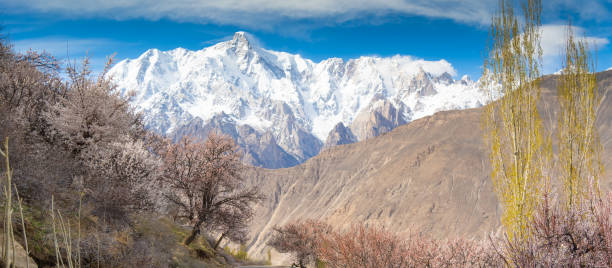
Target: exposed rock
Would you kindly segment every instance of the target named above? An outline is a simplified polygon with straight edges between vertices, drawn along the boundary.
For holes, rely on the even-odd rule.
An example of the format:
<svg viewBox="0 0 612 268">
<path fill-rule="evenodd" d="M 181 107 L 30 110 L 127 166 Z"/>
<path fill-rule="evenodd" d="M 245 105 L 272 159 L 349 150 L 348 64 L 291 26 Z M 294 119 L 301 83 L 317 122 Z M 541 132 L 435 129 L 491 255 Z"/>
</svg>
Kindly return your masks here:
<svg viewBox="0 0 612 268">
<path fill-rule="evenodd" d="M 353 134 L 350 128 L 345 127 L 343 123 L 339 122 L 330 132 L 327 139 L 323 149 L 326 149 L 338 145 L 349 144 L 353 143 L 357 141 L 356 137 Z"/>
<path fill-rule="evenodd" d="M 350 126 L 351 131 L 359 141 L 374 137 L 390 131 L 398 126 L 406 123 L 403 118 L 401 109 L 397 109 L 391 102 L 385 99 L 373 99 L 369 109 L 364 109 L 355 119 Z"/>
<path fill-rule="evenodd" d="M 410 87 L 412 91 L 420 92 L 419 93 L 420 96 L 428 96 L 435 95 L 437 92 L 432 81 L 432 76 L 426 72 L 421 68 L 420 68 L 417 74 L 412 79 L 410 83 Z M 448 75 L 448 73 L 444 73 L 443 75 Z M 442 80 L 445 81 L 444 77 Z"/>
<path fill-rule="evenodd" d="M 268 120 L 278 122 L 272 133 L 273 133 L 278 143 L 278 145 L 290 154 L 297 160 L 301 162 L 309 158 L 318 154 L 323 144 L 320 140 L 303 128 L 299 121 L 295 116 L 290 106 L 284 102 L 274 102 L 264 115 L 264 118 Z"/>
<path fill-rule="evenodd" d="M 273 168 L 278 168 L 294 166 L 300 163 L 298 160 L 278 145 L 272 133 L 261 133 L 247 125 L 237 125 L 235 121 L 226 114 L 222 113 L 215 116 L 208 122 L 204 122 L 198 118 L 193 119 L 172 134 L 172 138 L 176 141 L 185 136 L 190 136 L 199 138 L 204 140 L 211 131 L 218 131 L 224 134 L 231 136 L 242 149 L 243 155 L 243 161 L 247 164 L 258 167 Z"/>
</svg>

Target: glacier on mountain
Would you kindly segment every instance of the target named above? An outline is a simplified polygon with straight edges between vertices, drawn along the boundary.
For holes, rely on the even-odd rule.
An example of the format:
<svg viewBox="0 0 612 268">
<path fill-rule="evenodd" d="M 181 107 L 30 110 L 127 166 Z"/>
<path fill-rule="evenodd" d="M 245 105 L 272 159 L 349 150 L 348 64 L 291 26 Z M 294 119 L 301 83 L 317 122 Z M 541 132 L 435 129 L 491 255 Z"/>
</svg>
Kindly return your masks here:
<svg viewBox="0 0 612 268">
<path fill-rule="evenodd" d="M 363 57 L 347 60 L 332 58 L 316 63 L 297 55 L 263 49 L 248 33 L 237 32 L 232 39 L 197 51 L 180 48 L 168 51 L 150 49 L 137 58 L 123 60 L 112 67 L 109 73 L 123 93 L 135 91 L 131 103 L 142 114 L 147 128 L 176 139 L 183 135 L 205 136 L 216 128 L 234 137 L 243 150 L 250 164 L 271 168 L 277 168 L 295 165 L 317 154 L 322 148 L 335 145 L 332 141 L 326 143 L 329 136 L 342 143 L 353 142 L 381 134 L 401 124 L 444 110 L 474 108 L 486 102 L 486 95 L 478 88 L 478 83 L 465 76 L 458 80 L 452 78 L 458 74 L 446 60 L 428 61 L 407 56 L 379 57 Z M 333 134 L 336 130 L 344 133 Z"/>
</svg>

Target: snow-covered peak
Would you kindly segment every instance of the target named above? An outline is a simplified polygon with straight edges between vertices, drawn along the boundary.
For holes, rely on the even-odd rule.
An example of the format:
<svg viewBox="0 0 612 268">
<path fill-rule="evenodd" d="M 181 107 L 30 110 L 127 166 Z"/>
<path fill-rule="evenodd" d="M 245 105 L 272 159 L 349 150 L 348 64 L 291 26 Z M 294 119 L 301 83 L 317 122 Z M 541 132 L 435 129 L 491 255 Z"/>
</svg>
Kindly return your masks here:
<svg viewBox="0 0 612 268">
<path fill-rule="evenodd" d="M 136 94 L 132 103 L 137 110 L 143 112 L 145 122 L 149 128 L 168 135 L 175 134 L 187 125 L 195 129 L 192 122 L 197 119 L 205 124 L 221 113 L 225 123 L 247 126 L 277 143 L 280 147 L 301 162 L 318 151 L 333 128 L 339 123 L 349 127 L 362 111 L 374 111 L 380 101 L 395 106 L 387 109 L 401 112 L 400 118 L 396 118 L 394 122 L 408 122 L 441 110 L 472 108 L 485 103 L 485 97 L 474 82 L 464 76 L 461 80 L 453 80 L 458 73 L 446 60 L 430 61 L 399 55 L 391 57 L 362 57 L 355 59 L 330 58 L 316 63 L 299 55 L 269 50 L 259 47 L 255 38 L 244 32 L 237 32 L 232 39 L 197 51 L 192 51 L 181 48 L 168 51 L 148 50 L 137 58 L 124 60 L 115 65 L 109 72 L 123 92 L 135 90 Z M 304 148 L 308 143 L 315 148 Z"/>
<path fill-rule="evenodd" d="M 240 31 L 235 33 L 232 39 L 232 40 L 227 41 L 229 45 L 236 50 L 246 51 L 254 48 L 257 42 L 254 37 L 249 34 L 245 32 Z"/>
</svg>

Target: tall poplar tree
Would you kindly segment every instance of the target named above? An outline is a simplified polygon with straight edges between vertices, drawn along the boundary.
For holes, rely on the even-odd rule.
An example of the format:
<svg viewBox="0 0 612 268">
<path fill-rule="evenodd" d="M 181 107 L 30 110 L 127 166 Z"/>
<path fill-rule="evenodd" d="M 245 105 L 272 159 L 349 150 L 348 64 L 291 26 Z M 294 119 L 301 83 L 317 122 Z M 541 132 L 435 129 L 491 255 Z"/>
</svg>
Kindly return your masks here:
<svg viewBox="0 0 612 268">
<path fill-rule="evenodd" d="M 563 62 L 563 67 L 558 86 L 558 95 L 560 108 L 557 131 L 559 146 L 558 156 L 559 164 L 559 175 L 563 183 L 563 191 L 568 208 L 581 204 L 584 199 L 589 197 L 589 185 L 593 185 L 596 195 L 598 187 L 598 180 L 603 170 L 601 159 L 601 153 L 602 149 L 595 124 L 597 111 L 602 99 L 602 94 L 598 91 L 596 78 L 594 61 L 589 52 L 589 46 L 584 39 L 575 39 L 571 25 L 568 25 L 567 37 Z"/>
<path fill-rule="evenodd" d="M 540 192 L 546 181 L 543 169 L 550 154 L 550 147 L 543 132 L 543 125 L 536 105 L 540 95 L 539 79 L 541 67 L 542 50 L 540 46 L 540 33 L 542 5 L 541 0 L 526 0 L 521 4 L 523 21 L 519 20 L 513 1 L 500 0 L 499 9 L 493 17 L 490 33 L 489 45 L 484 65 L 483 80 L 483 89 L 490 93 L 491 100 L 500 99 L 486 106 L 483 116 L 485 139 L 490 148 L 489 158 L 492 165 L 491 175 L 495 191 L 503 206 L 502 224 L 506 227 L 506 231 L 510 240 L 521 239 L 527 236 L 527 226 L 531 220 L 539 199 Z"/>
</svg>

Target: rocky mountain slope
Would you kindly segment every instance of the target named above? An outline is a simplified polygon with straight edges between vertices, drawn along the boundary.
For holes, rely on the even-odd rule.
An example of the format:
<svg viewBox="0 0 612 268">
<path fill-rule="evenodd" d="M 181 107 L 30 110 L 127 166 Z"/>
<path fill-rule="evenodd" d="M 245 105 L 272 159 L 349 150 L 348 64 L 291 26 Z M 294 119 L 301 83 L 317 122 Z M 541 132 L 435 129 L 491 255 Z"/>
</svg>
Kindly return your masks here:
<svg viewBox="0 0 612 268">
<path fill-rule="evenodd" d="M 248 172 L 249 183 L 260 186 L 267 195 L 267 201 L 257 208 L 251 231 L 250 254 L 263 257 L 267 249 L 265 244 L 273 227 L 298 219 L 313 218 L 327 221 L 338 228 L 348 227 L 352 223 L 374 224 L 384 226 L 401 235 L 407 235 L 410 231 L 432 235 L 439 238 L 451 238 L 455 236 L 480 237 L 498 229 L 501 210 L 492 188 L 488 158 L 481 132 L 481 108 L 457 111 L 446 111 L 408 123 L 380 136 L 356 143 L 334 147 L 296 167 L 274 170 L 255 168 Z M 598 120 L 601 141 L 604 146 L 603 160 L 607 171 L 601 184 L 605 188 L 612 190 L 612 89 L 612 70 L 598 74 L 599 89 L 608 89 Z M 554 77 L 548 76 L 542 82 L 543 88 L 541 106 L 544 122 L 556 122 L 556 94 Z M 345 136 L 337 135 L 333 139 L 344 140 Z M 342 126 L 337 126 L 339 134 L 344 132 Z M 277 261 L 282 260 L 278 255 L 274 255 Z"/>
<path fill-rule="evenodd" d="M 444 110 L 480 107 L 486 98 L 478 88 L 477 83 L 465 76 L 459 80 L 452 79 L 457 73 L 447 61 L 426 61 L 405 56 L 386 57 L 363 57 L 346 61 L 338 58 L 332 58 L 316 63 L 297 55 L 263 49 L 248 33 L 237 32 L 231 40 L 196 51 L 179 48 L 170 51 L 148 50 L 138 58 L 120 61 L 109 72 L 124 94 L 128 89 L 136 91 L 132 103 L 137 110 L 143 113 L 146 125 L 151 129 L 176 139 L 186 135 L 205 137 L 210 130 L 218 129 L 232 136 L 243 149 L 247 164 L 269 168 L 276 168 L 293 166 L 319 153 L 322 148 L 364 140 L 379 135 L 407 122 Z"/>
</svg>

